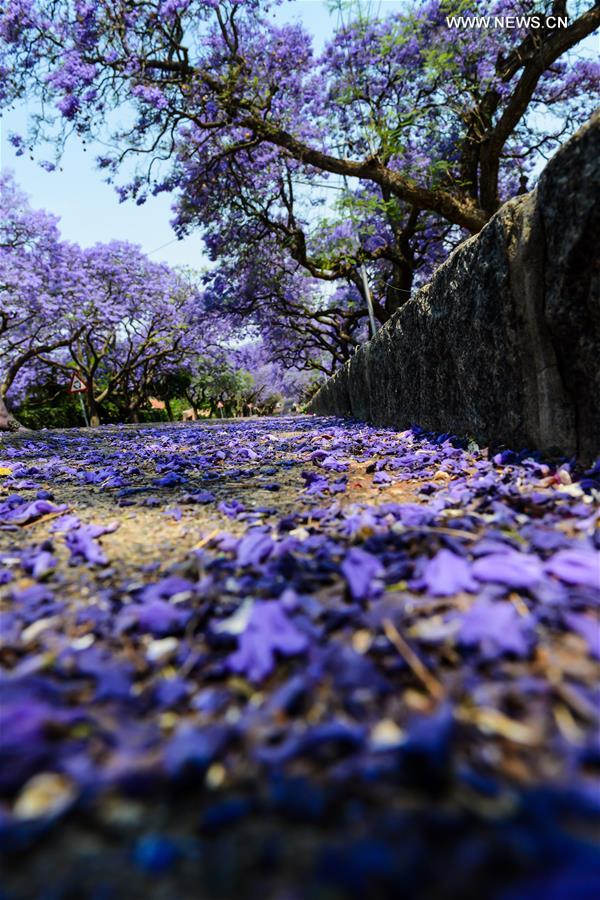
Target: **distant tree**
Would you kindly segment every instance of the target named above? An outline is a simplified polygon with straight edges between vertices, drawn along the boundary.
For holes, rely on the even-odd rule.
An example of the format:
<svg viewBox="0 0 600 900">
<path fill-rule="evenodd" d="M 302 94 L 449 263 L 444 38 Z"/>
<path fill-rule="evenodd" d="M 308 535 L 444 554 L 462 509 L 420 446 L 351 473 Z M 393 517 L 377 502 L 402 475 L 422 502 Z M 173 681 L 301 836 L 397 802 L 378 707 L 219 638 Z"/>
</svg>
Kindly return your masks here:
<svg viewBox="0 0 600 900">
<path fill-rule="evenodd" d="M 56 218 L 30 208 L 24 195 L 9 176 L 0 176 L 0 430 L 19 426 L 7 408 L 7 394 L 26 367 L 31 366 L 45 354 L 49 354 L 67 346 L 69 340 L 80 332 L 80 324 L 73 312 L 77 307 L 82 286 L 77 276 L 80 257 L 78 248 L 60 241 Z"/>
<path fill-rule="evenodd" d="M 83 249 L 60 240 L 56 219 L 42 212 L 32 210 L 12 179 L 4 177 L 0 185 L 0 429 L 15 423 L 7 408 L 7 397 L 14 384 L 20 379 L 20 390 L 48 379 L 43 367 L 60 374 L 64 387 L 75 372 L 83 379 L 91 422 L 98 425 L 101 404 L 118 401 L 132 418 L 147 399 L 157 381 L 175 373 L 208 343 L 200 294 L 193 282 L 162 264 L 151 262 L 136 246 L 120 242 Z"/>
<path fill-rule="evenodd" d="M 329 374 L 348 359 L 366 334 L 364 299 L 352 281 L 343 280 L 326 284 L 297 269 L 275 242 L 266 237 L 261 243 L 241 243 L 220 259 L 219 264 L 205 275 L 204 300 L 207 308 L 215 315 L 226 314 L 232 327 L 256 332 L 270 349 L 274 360 L 292 368 L 310 368 Z"/>
<path fill-rule="evenodd" d="M 151 262 L 138 247 L 121 241 L 82 250 L 81 277 L 87 287 L 85 302 L 78 309 L 79 324 L 63 353 L 45 355 L 40 358 L 49 366 L 60 369 L 67 375 L 75 369 L 82 377 L 87 390 L 85 396 L 92 426 L 100 423 L 100 405 L 116 398 L 123 397 L 133 418 L 148 397 L 155 379 L 169 370 L 176 371 L 185 359 L 198 352 L 202 342 L 202 309 L 199 295 L 165 265 Z"/>
</svg>

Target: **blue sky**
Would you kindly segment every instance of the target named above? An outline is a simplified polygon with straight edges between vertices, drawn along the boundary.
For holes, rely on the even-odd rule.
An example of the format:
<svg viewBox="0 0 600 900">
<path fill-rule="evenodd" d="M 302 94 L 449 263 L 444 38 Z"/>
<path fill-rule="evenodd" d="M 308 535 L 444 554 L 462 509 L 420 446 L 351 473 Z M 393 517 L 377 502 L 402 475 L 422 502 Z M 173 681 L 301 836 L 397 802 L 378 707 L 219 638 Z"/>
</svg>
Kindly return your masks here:
<svg viewBox="0 0 600 900">
<path fill-rule="evenodd" d="M 189 265 L 199 269 L 204 263 L 201 238 L 197 233 L 179 241 L 175 240 L 170 224 L 172 199 L 167 195 L 151 198 L 141 208 L 130 202 L 120 204 L 113 189 L 103 182 L 103 175 L 96 169 L 94 159 L 102 151 L 89 144 L 86 151 L 76 140 L 69 143 L 61 163 L 62 171 L 47 173 L 26 155 L 18 158 L 8 140 L 10 131 L 24 132 L 25 112 L 21 110 L 9 113 L 0 120 L 0 166 L 12 171 L 21 187 L 27 192 L 34 207 L 43 208 L 59 216 L 63 236 L 84 246 L 116 239 L 127 240 L 138 244 L 157 261 L 163 260 L 172 265 Z M 277 18 L 288 21 L 300 20 L 313 35 L 317 50 L 328 39 L 337 21 L 337 14 L 330 15 L 327 3 L 320 0 L 294 0 L 285 3 L 277 10 Z M 370 4 L 371 14 L 400 9 L 403 3 L 392 0 L 372 0 Z"/>
</svg>

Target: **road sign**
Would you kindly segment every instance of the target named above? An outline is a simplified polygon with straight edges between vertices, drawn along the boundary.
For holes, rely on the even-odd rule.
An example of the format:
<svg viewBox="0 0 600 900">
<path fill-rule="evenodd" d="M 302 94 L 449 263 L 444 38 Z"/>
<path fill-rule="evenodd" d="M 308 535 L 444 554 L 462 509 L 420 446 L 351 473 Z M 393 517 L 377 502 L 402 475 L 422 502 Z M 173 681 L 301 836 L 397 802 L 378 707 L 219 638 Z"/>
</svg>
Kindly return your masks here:
<svg viewBox="0 0 600 900">
<path fill-rule="evenodd" d="M 72 375 L 68 390 L 69 394 L 78 394 L 82 413 L 86 427 L 89 427 L 89 422 L 86 408 L 82 397 L 82 393 L 87 392 L 87 387 L 84 382 L 83 377 L 79 372 L 74 371 Z"/>
<path fill-rule="evenodd" d="M 68 392 L 72 394 L 86 392 L 87 388 L 84 382 L 82 376 L 78 372 L 74 372 L 69 385 Z"/>
</svg>

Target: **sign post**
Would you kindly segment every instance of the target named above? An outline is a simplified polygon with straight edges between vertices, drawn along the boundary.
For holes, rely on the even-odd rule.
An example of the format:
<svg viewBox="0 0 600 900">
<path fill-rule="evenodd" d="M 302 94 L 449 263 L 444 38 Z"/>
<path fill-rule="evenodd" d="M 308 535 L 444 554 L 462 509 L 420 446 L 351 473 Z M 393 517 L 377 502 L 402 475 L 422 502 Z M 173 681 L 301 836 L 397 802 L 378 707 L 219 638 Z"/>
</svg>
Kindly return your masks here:
<svg viewBox="0 0 600 900">
<path fill-rule="evenodd" d="M 218 401 L 217 405 L 217 409 L 218 407 L 220 417 L 223 418 L 223 410 L 224 404 L 220 401 Z"/>
<path fill-rule="evenodd" d="M 86 427 L 89 427 L 89 422 L 86 408 L 83 399 L 82 394 L 87 391 L 87 388 L 82 377 L 79 372 L 75 371 L 72 375 L 68 390 L 69 394 L 78 394 L 81 408 Z"/>
<path fill-rule="evenodd" d="M 89 427 L 89 422 L 86 408 L 81 393 L 79 393 L 79 400 L 86 427 Z"/>
</svg>

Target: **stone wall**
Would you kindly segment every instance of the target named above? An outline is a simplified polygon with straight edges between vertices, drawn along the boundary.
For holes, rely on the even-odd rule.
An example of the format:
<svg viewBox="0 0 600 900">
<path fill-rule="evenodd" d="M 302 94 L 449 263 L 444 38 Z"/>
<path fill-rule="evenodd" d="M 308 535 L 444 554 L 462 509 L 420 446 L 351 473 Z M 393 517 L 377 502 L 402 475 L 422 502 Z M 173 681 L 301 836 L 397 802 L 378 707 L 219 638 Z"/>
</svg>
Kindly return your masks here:
<svg viewBox="0 0 600 900">
<path fill-rule="evenodd" d="M 555 155 L 543 172 L 536 191 L 507 202 L 479 234 L 464 242 L 405 306 L 320 389 L 309 406 L 310 412 L 347 416 L 402 428 L 414 423 L 428 429 L 469 435 L 481 442 L 542 449 L 557 448 L 589 460 L 600 451 L 600 283 L 598 257 L 600 238 L 600 118 L 598 114 Z"/>
</svg>

